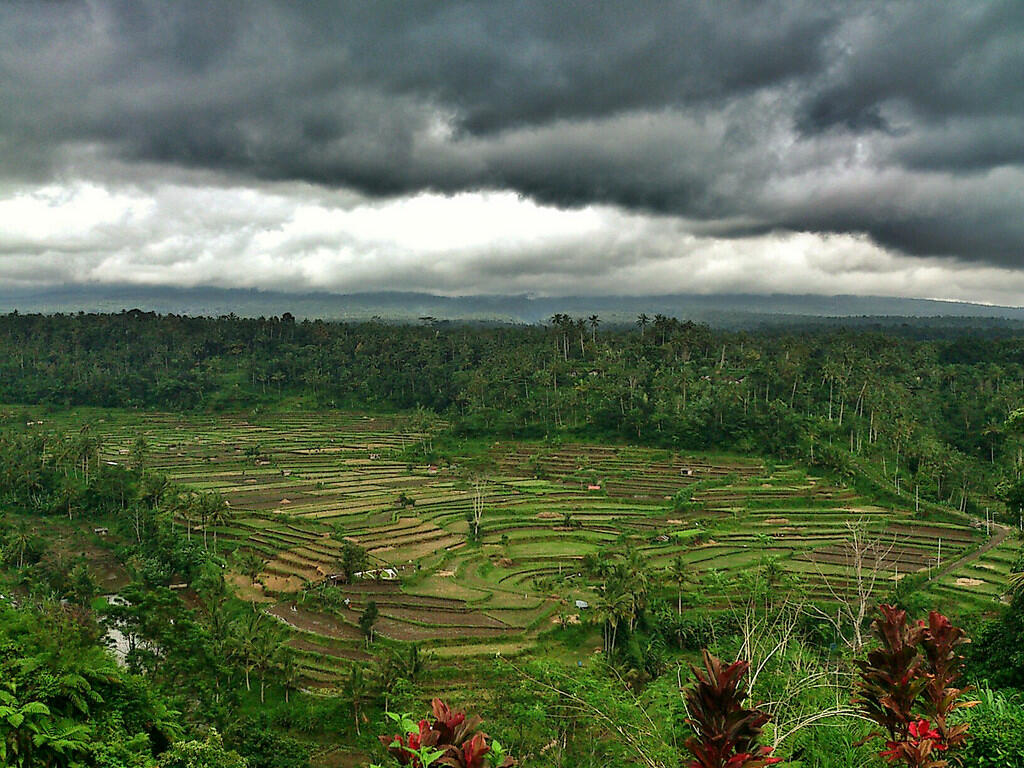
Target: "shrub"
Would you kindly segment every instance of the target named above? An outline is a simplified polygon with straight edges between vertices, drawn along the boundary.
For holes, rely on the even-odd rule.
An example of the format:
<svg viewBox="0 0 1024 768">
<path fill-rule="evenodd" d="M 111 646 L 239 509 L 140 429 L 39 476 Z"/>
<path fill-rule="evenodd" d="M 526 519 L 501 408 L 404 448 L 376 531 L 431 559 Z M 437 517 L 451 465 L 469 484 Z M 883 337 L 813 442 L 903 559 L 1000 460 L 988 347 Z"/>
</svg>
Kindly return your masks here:
<svg viewBox="0 0 1024 768">
<path fill-rule="evenodd" d="M 452 711 L 441 699 L 432 700 L 433 724 L 426 719 L 415 722 L 406 714 L 388 713 L 389 718 L 400 726 L 400 732 L 391 736 L 380 736 L 379 740 L 395 764 L 415 768 L 428 768 L 432 766 L 447 766 L 451 768 L 510 768 L 516 762 L 505 754 L 501 744 L 478 729 L 482 721 L 478 716 L 468 717 L 462 711 Z"/>
<path fill-rule="evenodd" d="M 742 706 L 747 693 L 739 687 L 750 666 L 747 661 L 737 661 L 724 667 L 720 660 L 704 650 L 704 670 L 693 668 L 697 683 L 685 693 L 689 716 L 688 721 L 697 732 L 683 743 L 694 759 L 688 764 L 688 768 L 757 768 L 782 762 L 780 758 L 771 757 L 772 748 L 758 745 L 762 729 L 770 716 L 757 709 L 750 709 Z"/>
<path fill-rule="evenodd" d="M 985 690 L 978 696 L 981 700 L 976 708 L 970 710 L 966 718 L 969 723 L 971 737 L 961 751 L 962 768 L 990 768 L 996 766 L 1013 766 L 1024 765 L 1024 709 L 1020 702 L 1012 699 L 1003 694 Z"/>
<path fill-rule="evenodd" d="M 942 614 L 932 611 L 927 622 L 908 623 L 907 612 L 890 605 L 883 605 L 879 608 L 881 616 L 872 623 L 872 630 L 881 646 L 868 653 L 867 659 L 856 662 L 860 670 L 857 701 L 863 714 L 883 728 L 887 737 L 886 749 L 878 753 L 891 763 L 902 762 L 911 768 L 939 768 L 948 764 L 943 757 L 948 750 L 962 746 L 966 738 L 969 723 L 950 723 L 950 716 L 956 710 L 973 704 L 959 699 L 966 690 L 954 687 L 962 672 L 963 661 L 955 649 L 967 640 L 962 629 L 956 627 Z"/>
</svg>

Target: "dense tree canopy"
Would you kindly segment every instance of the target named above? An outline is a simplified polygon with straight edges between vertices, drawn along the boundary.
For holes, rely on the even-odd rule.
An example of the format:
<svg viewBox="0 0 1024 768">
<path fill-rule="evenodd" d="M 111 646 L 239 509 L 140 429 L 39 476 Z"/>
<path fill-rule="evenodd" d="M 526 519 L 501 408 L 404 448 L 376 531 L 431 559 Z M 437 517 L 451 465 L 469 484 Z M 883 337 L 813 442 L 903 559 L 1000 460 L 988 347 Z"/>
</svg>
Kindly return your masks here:
<svg viewBox="0 0 1024 768">
<path fill-rule="evenodd" d="M 601 326 L 600 319 L 555 314 L 547 326 L 394 325 L 380 322 L 353 324 L 280 318 L 194 318 L 134 311 L 111 315 L 8 315 L 0 318 L 0 402 L 170 409 L 244 409 L 285 403 L 317 407 L 425 408 L 449 418 L 457 430 L 470 434 L 524 436 L 585 435 L 689 449 L 752 451 L 805 459 L 847 472 L 860 456 L 887 457 L 885 479 L 893 489 L 968 508 L 980 492 L 992 505 L 1001 482 L 1005 501 L 1019 507 L 1020 433 L 1005 422 L 1024 399 L 1024 338 L 994 331 L 936 332 L 936 339 L 913 327 L 883 331 L 725 332 L 663 316 L 641 317 L 635 328 Z"/>
</svg>

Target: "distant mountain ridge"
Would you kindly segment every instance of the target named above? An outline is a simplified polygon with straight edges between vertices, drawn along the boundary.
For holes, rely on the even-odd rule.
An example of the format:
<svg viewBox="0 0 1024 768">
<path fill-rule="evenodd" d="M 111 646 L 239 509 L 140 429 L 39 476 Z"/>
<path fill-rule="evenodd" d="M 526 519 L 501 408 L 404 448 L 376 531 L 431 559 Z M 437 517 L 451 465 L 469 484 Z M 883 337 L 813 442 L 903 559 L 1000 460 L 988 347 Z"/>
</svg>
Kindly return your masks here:
<svg viewBox="0 0 1024 768">
<path fill-rule="evenodd" d="M 57 287 L 36 289 L 0 288 L 0 312 L 42 313 L 73 312 L 115 312 L 134 308 L 161 313 L 213 316 L 232 314 L 248 317 L 280 315 L 288 311 L 298 319 L 366 320 L 375 317 L 396 321 L 417 321 L 425 316 L 442 320 L 533 324 L 546 321 L 555 312 L 578 316 L 599 315 L 603 323 L 631 323 L 639 313 L 662 314 L 723 327 L 744 327 L 817 318 L 885 318 L 891 322 L 901 318 L 988 318 L 1024 324 L 1024 307 L 998 306 L 926 299 L 839 295 L 743 294 L 563 297 L 502 296 L 486 295 L 449 297 L 423 293 L 382 292 L 349 294 L 282 292 L 204 287 L 174 288 L 118 285 Z"/>
</svg>

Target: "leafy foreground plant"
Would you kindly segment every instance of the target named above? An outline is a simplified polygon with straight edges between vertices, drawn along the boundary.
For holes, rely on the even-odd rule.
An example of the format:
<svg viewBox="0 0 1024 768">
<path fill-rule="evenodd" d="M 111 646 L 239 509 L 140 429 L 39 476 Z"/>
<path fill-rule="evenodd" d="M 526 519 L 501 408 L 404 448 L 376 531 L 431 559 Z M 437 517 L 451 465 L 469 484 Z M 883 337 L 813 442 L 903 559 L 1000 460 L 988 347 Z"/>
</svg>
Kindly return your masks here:
<svg viewBox="0 0 1024 768">
<path fill-rule="evenodd" d="M 687 722 L 694 727 L 696 734 L 685 741 L 684 745 L 694 758 L 687 768 L 758 768 L 783 762 L 781 758 L 771 757 L 772 748 L 757 744 L 764 725 L 770 717 L 758 709 L 750 709 L 742 706 L 747 694 L 740 685 L 749 668 L 749 662 L 738 660 L 727 666 L 704 649 L 704 670 L 692 667 L 698 682 L 684 693 L 689 715 Z"/>
<path fill-rule="evenodd" d="M 945 757 L 949 750 L 962 746 L 967 737 L 968 723 L 950 724 L 949 717 L 957 709 L 974 706 L 977 702 L 959 701 L 968 688 L 953 687 L 962 673 L 962 657 L 956 653 L 957 646 L 969 641 L 961 628 L 953 626 L 947 617 L 935 611 L 930 612 L 927 624 L 922 620 L 909 625 L 906 612 L 891 605 L 882 605 L 879 609 L 881 616 L 872 622 L 872 631 L 882 645 L 868 654 L 867 659 L 856 662 L 860 670 L 857 701 L 863 714 L 884 728 L 888 738 L 885 750 L 878 753 L 891 763 L 902 762 L 912 768 L 941 768 L 949 764 Z"/>
<path fill-rule="evenodd" d="M 398 765 L 425 768 L 432 766 L 448 766 L 452 768 L 509 768 L 517 762 L 507 755 L 499 742 L 478 729 L 483 719 L 477 716 L 467 718 L 464 712 L 451 710 L 444 702 L 436 698 L 432 700 L 433 724 L 424 719 L 415 723 L 408 714 L 387 713 L 388 717 L 400 727 L 400 733 L 390 736 L 379 736 L 381 743 Z M 370 768 L 383 768 L 377 764 Z"/>
</svg>

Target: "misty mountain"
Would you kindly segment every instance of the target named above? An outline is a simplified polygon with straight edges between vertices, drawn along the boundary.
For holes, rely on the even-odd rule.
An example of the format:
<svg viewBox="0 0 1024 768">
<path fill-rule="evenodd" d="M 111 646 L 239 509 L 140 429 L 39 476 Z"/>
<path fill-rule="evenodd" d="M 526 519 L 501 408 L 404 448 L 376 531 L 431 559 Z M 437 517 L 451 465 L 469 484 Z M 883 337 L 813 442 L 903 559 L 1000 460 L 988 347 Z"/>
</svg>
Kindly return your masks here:
<svg viewBox="0 0 1024 768">
<path fill-rule="evenodd" d="M 160 314 L 270 316 L 289 312 L 299 319 L 367 320 L 373 318 L 401 322 L 417 322 L 429 317 L 437 320 L 533 324 L 544 322 L 556 312 L 578 316 L 599 315 L 604 324 L 633 323 L 638 313 L 661 314 L 727 328 L 801 324 L 813 320 L 831 319 L 845 325 L 873 322 L 896 323 L 908 318 L 954 319 L 983 318 L 1014 326 L 1024 323 L 1024 308 L 932 300 L 869 296 L 769 295 L 746 294 L 564 297 L 502 296 L 485 295 L 448 297 L 422 293 L 386 292 L 349 294 L 313 293 L 298 294 L 240 289 L 125 286 L 76 286 L 35 289 L 0 288 L 0 312 L 42 313 L 113 312 L 135 308 Z"/>
</svg>

